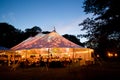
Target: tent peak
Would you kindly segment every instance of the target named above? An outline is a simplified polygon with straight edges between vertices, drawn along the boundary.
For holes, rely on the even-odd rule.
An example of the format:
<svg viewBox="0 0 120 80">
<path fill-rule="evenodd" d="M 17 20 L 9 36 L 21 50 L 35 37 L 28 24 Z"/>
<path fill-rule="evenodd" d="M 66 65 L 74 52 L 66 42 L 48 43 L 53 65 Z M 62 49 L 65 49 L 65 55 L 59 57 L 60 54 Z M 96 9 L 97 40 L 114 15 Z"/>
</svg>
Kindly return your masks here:
<svg viewBox="0 0 120 80">
<path fill-rule="evenodd" d="M 54 29 L 53 32 L 56 32 L 56 29 L 54 25 Z"/>
</svg>

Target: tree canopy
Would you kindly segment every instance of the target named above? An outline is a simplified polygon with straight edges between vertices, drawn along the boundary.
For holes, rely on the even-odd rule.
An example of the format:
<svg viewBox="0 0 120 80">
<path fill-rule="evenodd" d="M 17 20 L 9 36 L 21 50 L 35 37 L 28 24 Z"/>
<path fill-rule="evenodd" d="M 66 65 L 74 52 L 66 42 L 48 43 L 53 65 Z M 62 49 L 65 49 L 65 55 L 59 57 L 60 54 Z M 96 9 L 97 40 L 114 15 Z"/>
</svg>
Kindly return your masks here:
<svg viewBox="0 0 120 80">
<path fill-rule="evenodd" d="M 18 43 L 24 38 L 21 38 L 23 33 L 24 32 L 20 30 L 15 28 L 15 27 L 7 23 L 0 23 L 0 45 L 5 47 L 9 48 L 14 45 L 16 45 L 16 43 Z"/>
<path fill-rule="evenodd" d="M 36 26 L 33 26 L 35 27 L 25 29 L 26 35 L 29 36 L 34 36 L 40 32 L 42 32 L 42 29 L 40 27 Z"/>
<path fill-rule="evenodd" d="M 10 48 L 16 45 L 22 41 L 26 39 L 31 36 L 33 36 L 37 34 L 43 30 L 37 26 L 33 26 L 35 27 L 25 29 L 25 31 L 20 30 L 16 28 L 12 25 L 7 23 L 0 23 L 0 46 L 4 46 L 5 47 Z"/>
<path fill-rule="evenodd" d="M 79 45 L 84 47 L 84 44 L 80 42 L 80 40 L 74 35 L 64 34 L 63 37 Z"/>
<path fill-rule="evenodd" d="M 120 11 L 119 6 L 120 8 L 119 1 L 120 0 L 84 0 L 83 6 L 84 10 L 85 13 L 88 14 L 92 13 L 93 15 L 93 17 L 91 18 L 86 18 L 83 22 L 79 24 L 79 26 L 83 26 L 84 27 L 80 30 L 87 30 L 87 33 L 85 35 L 81 35 L 81 37 L 85 37 L 89 39 L 87 43 L 88 43 L 88 46 L 94 48 L 96 52 L 102 55 L 107 55 L 105 54 L 109 51 L 115 52 L 119 52 L 120 46 L 120 23 L 119 25 L 120 21 Z"/>
</svg>

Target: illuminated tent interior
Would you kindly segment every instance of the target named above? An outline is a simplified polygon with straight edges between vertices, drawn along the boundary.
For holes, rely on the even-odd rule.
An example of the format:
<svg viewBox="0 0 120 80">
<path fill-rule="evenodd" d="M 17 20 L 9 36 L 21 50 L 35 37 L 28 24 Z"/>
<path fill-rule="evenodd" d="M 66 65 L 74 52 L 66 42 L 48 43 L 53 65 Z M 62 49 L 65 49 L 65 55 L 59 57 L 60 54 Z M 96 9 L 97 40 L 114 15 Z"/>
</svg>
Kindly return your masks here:
<svg viewBox="0 0 120 80">
<path fill-rule="evenodd" d="M 0 46 L 0 61 L 3 62 L 1 61 L 5 61 L 6 63 L 7 60 L 10 61 L 10 57 L 8 56 L 12 55 L 16 55 L 14 53 L 16 52 L 12 51 L 8 48 Z M 0 63 L 0 65 L 1 64 L 3 63 Z M 9 66 L 9 63 L 8 64 Z"/>
<path fill-rule="evenodd" d="M 8 48 L 1 46 L 0 47 L 0 56 L 4 54 L 8 51 L 9 51 L 9 48 Z"/>
<path fill-rule="evenodd" d="M 93 55 L 93 49 L 85 48 L 74 43 L 68 40 L 60 35 L 55 31 L 53 31 L 48 34 L 44 34 L 40 33 L 35 36 L 36 37 L 31 37 L 27 39 L 15 46 L 11 48 L 11 50 L 16 52 L 18 55 L 22 55 L 22 58 L 30 58 L 30 56 L 36 56 L 34 57 L 39 58 L 41 56 L 47 58 L 49 57 L 68 58 L 74 59 L 79 58 L 83 58 L 81 59 L 85 61 L 88 60 L 93 60 L 92 53 Z"/>
</svg>

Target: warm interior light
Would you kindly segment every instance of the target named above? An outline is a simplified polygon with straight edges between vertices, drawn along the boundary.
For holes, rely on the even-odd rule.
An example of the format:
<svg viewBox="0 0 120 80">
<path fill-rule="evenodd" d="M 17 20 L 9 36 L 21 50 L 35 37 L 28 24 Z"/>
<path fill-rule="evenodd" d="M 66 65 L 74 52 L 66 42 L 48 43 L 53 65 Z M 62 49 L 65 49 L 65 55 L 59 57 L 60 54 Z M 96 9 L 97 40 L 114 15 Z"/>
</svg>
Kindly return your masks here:
<svg viewBox="0 0 120 80">
<path fill-rule="evenodd" d="M 22 54 L 22 58 L 25 58 L 24 54 L 23 56 Z"/>
<path fill-rule="evenodd" d="M 108 52 L 108 57 L 112 57 L 114 55 L 112 53 Z"/>
<path fill-rule="evenodd" d="M 98 53 L 97 56 L 98 57 L 100 57 Z"/>
<path fill-rule="evenodd" d="M 117 57 L 118 55 L 116 52 L 114 56 Z"/>
</svg>

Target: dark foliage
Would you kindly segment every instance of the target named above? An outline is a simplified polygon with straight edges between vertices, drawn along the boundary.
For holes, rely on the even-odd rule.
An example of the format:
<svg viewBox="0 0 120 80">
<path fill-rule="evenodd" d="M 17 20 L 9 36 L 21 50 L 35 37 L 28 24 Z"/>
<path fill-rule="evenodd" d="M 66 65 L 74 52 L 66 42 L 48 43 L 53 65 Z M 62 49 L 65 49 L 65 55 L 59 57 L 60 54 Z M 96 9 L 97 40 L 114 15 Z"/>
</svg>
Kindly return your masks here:
<svg viewBox="0 0 120 80">
<path fill-rule="evenodd" d="M 92 18 L 88 18 L 84 20 L 81 24 L 78 25 L 83 26 L 83 29 L 81 30 L 86 30 L 88 31 L 86 35 L 82 35 L 80 36 L 85 37 L 89 39 L 88 43 L 87 43 L 89 47 L 94 48 L 96 52 L 103 56 L 106 56 L 106 53 L 109 52 L 113 52 L 118 53 L 120 49 L 120 23 L 119 25 L 120 21 L 120 11 L 119 6 L 120 8 L 119 1 L 120 0 L 84 0 L 84 2 L 83 7 L 85 12 L 88 13 L 93 13 L 93 17 Z"/>
<path fill-rule="evenodd" d="M 34 28 L 29 28 L 25 29 L 25 34 L 27 37 L 30 36 L 34 36 L 40 32 L 42 32 L 42 29 L 36 26 L 32 27 Z"/>
<path fill-rule="evenodd" d="M 76 44 L 81 45 L 79 46 L 84 46 L 76 36 L 72 35 L 65 34 L 64 36 L 63 34 L 63 37 L 75 43 Z"/>
<path fill-rule="evenodd" d="M 0 23 L 0 46 L 4 46 L 5 47 L 10 48 L 16 45 L 26 39 L 31 36 L 35 36 L 37 34 L 42 31 L 42 29 L 36 26 L 34 26 L 34 27 L 30 29 L 26 29 L 25 32 L 15 28 L 15 27 L 7 23 Z"/>
<path fill-rule="evenodd" d="M 6 23 L 0 23 L 0 45 L 5 47 L 9 48 L 17 44 L 18 43 L 22 40 L 23 40 L 22 36 L 24 33 L 22 31 L 15 28 L 13 28 L 15 27 L 11 25 Z"/>
<path fill-rule="evenodd" d="M 44 31 L 41 33 L 46 34 L 51 33 L 48 31 Z"/>
</svg>

